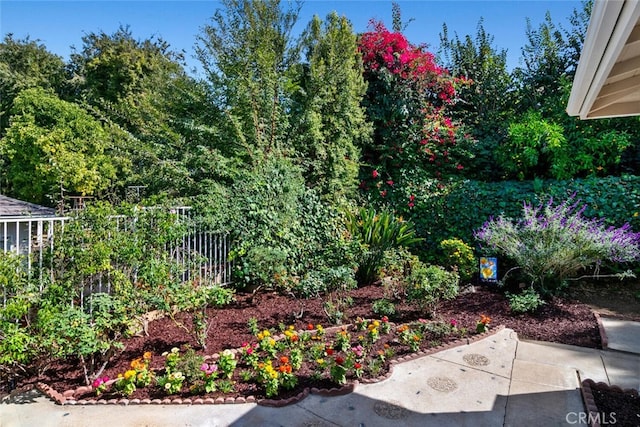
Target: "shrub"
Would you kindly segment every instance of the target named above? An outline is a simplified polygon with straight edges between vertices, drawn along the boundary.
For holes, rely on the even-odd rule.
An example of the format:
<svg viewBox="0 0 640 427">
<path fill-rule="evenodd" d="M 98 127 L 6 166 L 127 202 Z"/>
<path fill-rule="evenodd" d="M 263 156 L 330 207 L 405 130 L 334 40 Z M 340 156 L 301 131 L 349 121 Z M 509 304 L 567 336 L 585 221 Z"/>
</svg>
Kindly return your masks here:
<svg viewBox="0 0 640 427">
<path fill-rule="evenodd" d="M 383 298 L 374 301 L 372 305 L 372 311 L 378 315 L 389 316 L 393 316 L 396 311 L 394 303 L 387 299 Z"/>
<path fill-rule="evenodd" d="M 535 312 L 540 307 L 545 304 L 538 293 L 532 288 L 528 288 L 519 294 L 512 294 L 508 292 L 506 294 L 512 312 L 517 313 Z"/>
<path fill-rule="evenodd" d="M 472 248 L 460 239 L 455 238 L 444 240 L 440 243 L 440 247 L 444 253 L 444 255 L 448 265 L 456 269 L 460 277 L 461 281 L 467 281 L 471 279 L 477 270 L 477 262 Z"/>
<path fill-rule="evenodd" d="M 391 248 L 410 245 L 423 240 L 416 237 L 412 224 L 394 216 L 390 211 L 377 212 L 370 208 L 360 208 L 357 213 L 347 212 L 346 222 L 348 231 L 362 246 L 362 253 L 358 263 L 358 269 L 356 275 L 357 282 L 361 285 L 370 284 L 379 278 L 385 252 Z"/>
<path fill-rule="evenodd" d="M 531 280 L 532 286 L 543 295 L 558 291 L 566 279 L 585 269 L 592 267 L 598 268 L 604 262 L 622 263 L 640 260 L 640 234 L 632 233 L 628 224 L 618 228 L 604 226 L 603 221 L 583 218 L 582 213 L 586 208 L 577 209 L 578 205 L 571 198 L 557 206 L 553 206 L 553 200 L 535 207 L 529 204 L 524 204 L 522 220 L 514 221 L 501 216 L 496 219 L 490 219 L 476 233 L 476 237 L 490 249 L 514 261 L 526 276 Z"/>
<path fill-rule="evenodd" d="M 442 300 L 447 300 L 455 298 L 458 292 L 459 275 L 455 272 L 449 272 L 439 266 L 427 266 L 420 263 L 412 267 L 410 275 L 406 279 L 407 285 L 407 294 L 408 300 L 415 303 L 422 309 L 427 311 L 429 315 L 434 316 L 437 304 Z"/>
<path fill-rule="evenodd" d="M 325 268 L 308 272 L 298 283 L 294 285 L 293 290 L 305 298 L 317 296 L 343 289 L 347 291 L 353 289 L 357 286 L 355 279 L 355 270 L 344 266 L 330 268 Z"/>
</svg>

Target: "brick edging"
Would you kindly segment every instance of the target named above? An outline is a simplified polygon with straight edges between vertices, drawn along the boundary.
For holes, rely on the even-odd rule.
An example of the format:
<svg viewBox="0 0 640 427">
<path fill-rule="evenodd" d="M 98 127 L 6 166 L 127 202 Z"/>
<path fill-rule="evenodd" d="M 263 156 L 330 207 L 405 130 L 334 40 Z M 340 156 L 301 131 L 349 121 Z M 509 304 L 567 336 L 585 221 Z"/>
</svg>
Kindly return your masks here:
<svg viewBox="0 0 640 427">
<path fill-rule="evenodd" d="M 602 349 L 608 349 L 608 338 L 602 322 L 601 316 L 597 312 L 593 311 L 594 315 L 596 319 L 598 326 L 600 338 L 600 341 Z"/>
<path fill-rule="evenodd" d="M 388 372 L 376 378 L 368 379 L 353 380 L 342 386 L 328 389 L 306 388 L 298 394 L 287 399 L 259 399 L 253 396 L 206 398 L 190 398 L 138 399 L 117 398 L 109 399 L 75 399 L 74 396 L 85 394 L 93 391 L 93 386 L 83 386 L 60 393 L 48 385 L 41 382 L 30 388 L 35 388 L 59 405 L 103 405 L 107 404 L 120 405 L 150 404 L 155 405 L 173 405 L 186 404 L 190 405 L 213 404 L 233 404 L 256 403 L 263 406 L 281 407 L 297 403 L 311 394 L 330 397 L 344 395 L 351 393 L 355 390 L 359 383 L 368 384 L 384 381 L 391 377 L 394 365 L 454 348 L 471 344 L 494 335 L 506 328 L 503 324 L 490 329 L 486 332 L 463 338 L 425 350 L 421 350 L 404 356 L 391 359 Z M 325 331 L 339 330 L 347 325 L 342 325 L 337 327 L 325 328 Z M 206 357 L 207 360 L 219 358 L 219 353 Z M 285 335 L 279 335 L 273 339 L 280 339 Z M 239 349 L 232 349 L 233 354 L 237 353 Z"/>
<path fill-rule="evenodd" d="M 591 379 L 586 379 L 581 382 L 581 392 L 583 400 L 588 417 L 590 427 L 601 427 L 598 415 L 600 411 L 597 407 L 593 394 L 593 390 L 610 391 L 621 393 L 632 393 L 638 396 L 638 390 L 632 389 L 622 389 L 621 387 L 614 385 L 610 385 L 604 382 L 599 382 L 597 383 Z"/>
</svg>

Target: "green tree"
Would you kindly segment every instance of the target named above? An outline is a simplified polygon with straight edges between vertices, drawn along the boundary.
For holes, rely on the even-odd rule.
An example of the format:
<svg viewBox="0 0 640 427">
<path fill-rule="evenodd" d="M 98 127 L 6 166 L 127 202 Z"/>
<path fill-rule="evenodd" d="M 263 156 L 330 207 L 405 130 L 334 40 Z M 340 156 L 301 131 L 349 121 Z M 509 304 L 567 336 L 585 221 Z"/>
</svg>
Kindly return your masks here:
<svg viewBox="0 0 640 427">
<path fill-rule="evenodd" d="M 222 174 L 210 173 L 216 164 L 222 165 L 226 163 L 218 149 L 225 141 L 217 143 L 219 132 L 217 126 L 220 113 L 212 103 L 212 96 L 208 87 L 186 75 L 181 55 L 172 51 L 168 43 L 160 39 L 136 40 L 129 29 L 120 27 L 114 34 L 91 33 L 83 37 L 83 48 L 72 55 L 72 70 L 79 78 L 78 93 L 95 115 L 121 129 L 123 133 L 119 154 L 132 160 L 134 172 L 121 183 L 123 187 L 127 185 L 146 185 L 146 194 L 189 195 L 202 191 L 203 186 L 209 185 L 209 178 Z"/>
<path fill-rule="evenodd" d="M 0 155 L 6 159 L 7 165 L 1 172 L 9 183 L 8 193 L 29 201 L 51 205 L 60 200 L 60 193 L 68 193 L 82 195 L 95 195 L 109 188 L 116 176 L 117 165 L 111 158 L 109 151 L 113 144 L 113 135 L 86 111 L 77 105 L 60 99 L 54 94 L 41 88 L 31 88 L 21 92 L 14 100 L 11 123 L 4 138 L 0 142 Z"/>
<path fill-rule="evenodd" d="M 289 139 L 294 142 L 295 154 L 303 168 L 307 185 L 315 187 L 323 194 L 335 201 L 354 195 L 357 186 L 360 152 L 358 148 L 369 141 L 372 129 L 366 118 L 361 102 L 366 91 L 361 58 L 357 50 L 357 40 L 350 23 L 345 17 L 339 17 L 335 12 L 327 16 L 324 24 L 317 15 L 309 25 L 305 42 L 307 61 L 301 66 L 297 90 L 293 97 L 292 112 L 292 131 Z"/>
<path fill-rule="evenodd" d="M 477 179 L 492 180 L 500 178 L 500 163 L 496 162 L 494 154 L 497 147 L 504 142 L 507 136 L 508 123 L 513 114 L 516 103 L 514 82 L 506 66 L 506 50 L 493 47 L 493 37 L 487 33 L 481 19 L 478 24 L 475 36 L 467 35 L 462 39 L 456 34 L 450 39 L 445 23 L 440 36 L 440 52 L 445 66 L 454 77 L 463 78 L 470 80 L 469 86 L 461 86 L 458 90 L 459 101 L 451 109 L 453 118 L 465 124 L 468 130 L 477 141 L 473 149 L 474 158 L 465 170 L 466 175 Z"/>
<path fill-rule="evenodd" d="M 300 3 L 290 4 L 285 10 L 279 0 L 256 1 L 248 0 L 222 0 L 223 7 L 215 12 L 211 24 L 205 26 L 198 38 L 196 53 L 202 63 L 209 81 L 216 90 L 216 103 L 225 113 L 235 128 L 234 138 L 244 147 L 245 156 L 255 162 L 282 149 L 289 126 L 287 111 L 291 88 L 290 70 L 299 60 L 299 42 L 292 37 L 292 32 L 298 18 Z"/>
<path fill-rule="evenodd" d="M 638 133 L 640 123 L 637 118 L 627 118 L 591 121 L 582 121 L 575 117 L 568 116 L 565 111 L 571 89 L 571 83 L 579 58 L 586 31 L 591 3 L 586 1 L 580 10 L 575 10 L 569 19 L 570 29 L 566 31 L 552 20 L 549 12 L 537 30 L 527 23 L 527 44 L 522 48 L 524 67 L 514 70 L 514 77 L 519 85 L 519 94 L 518 113 L 530 117 L 529 111 L 539 112 L 539 119 L 561 131 L 563 140 L 561 153 L 556 150 L 551 161 L 538 163 L 536 175 L 541 177 L 570 178 L 596 175 L 600 176 L 619 173 L 623 154 L 630 147 L 638 145 L 638 141 L 631 138 Z M 538 158 L 546 158 L 549 153 L 538 152 Z M 504 146 L 521 144 L 512 140 Z"/>
<path fill-rule="evenodd" d="M 62 58 L 47 51 L 46 47 L 37 40 L 30 40 L 28 37 L 22 40 L 14 39 L 12 34 L 7 34 L 0 45 L 0 138 L 4 135 L 9 123 L 10 112 L 15 98 L 22 90 L 34 87 L 40 87 L 57 91 L 61 89 L 66 79 L 65 64 Z"/>
</svg>

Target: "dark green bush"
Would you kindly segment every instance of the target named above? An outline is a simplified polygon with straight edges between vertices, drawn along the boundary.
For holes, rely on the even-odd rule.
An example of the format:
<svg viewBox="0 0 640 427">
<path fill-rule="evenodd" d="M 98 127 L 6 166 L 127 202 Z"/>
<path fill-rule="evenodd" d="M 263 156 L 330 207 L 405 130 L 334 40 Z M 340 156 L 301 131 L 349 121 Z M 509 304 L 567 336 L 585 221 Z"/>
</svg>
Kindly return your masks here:
<svg viewBox="0 0 640 427">
<path fill-rule="evenodd" d="M 524 202 L 536 205 L 552 197 L 557 202 L 564 201 L 574 194 L 577 201 L 588 206 L 583 215 L 588 218 L 601 218 L 607 226 L 621 226 L 628 222 L 635 231 L 640 230 L 640 176 L 622 176 L 620 177 L 592 178 L 565 180 L 508 181 L 491 183 L 468 180 L 448 184 L 444 189 L 437 190 L 431 185 L 416 185 L 416 203 L 414 209 L 398 212 L 415 223 L 416 235 L 425 239 L 421 244 L 415 247 L 422 259 L 437 262 L 442 255 L 439 246 L 442 240 L 457 238 L 470 243 L 476 242 L 472 233 L 491 217 L 504 216 L 514 218 L 520 216 Z M 418 193 L 421 188 L 425 188 L 422 193 Z"/>
</svg>

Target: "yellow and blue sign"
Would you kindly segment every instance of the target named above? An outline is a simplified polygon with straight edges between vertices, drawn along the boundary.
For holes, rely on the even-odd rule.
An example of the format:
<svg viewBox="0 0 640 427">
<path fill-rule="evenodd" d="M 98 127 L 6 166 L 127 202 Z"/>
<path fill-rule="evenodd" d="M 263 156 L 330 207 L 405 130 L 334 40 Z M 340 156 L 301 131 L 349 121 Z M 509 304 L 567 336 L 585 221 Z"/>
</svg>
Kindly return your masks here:
<svg viewBox="0 0 640 427">
<path fill-rule="evenodd" d="M 480 280 L 487 282 L 497 282 L 498 278 L 497 271 L 497 258 L 491 257 L 480 257 Z"/>
</svg>

